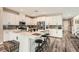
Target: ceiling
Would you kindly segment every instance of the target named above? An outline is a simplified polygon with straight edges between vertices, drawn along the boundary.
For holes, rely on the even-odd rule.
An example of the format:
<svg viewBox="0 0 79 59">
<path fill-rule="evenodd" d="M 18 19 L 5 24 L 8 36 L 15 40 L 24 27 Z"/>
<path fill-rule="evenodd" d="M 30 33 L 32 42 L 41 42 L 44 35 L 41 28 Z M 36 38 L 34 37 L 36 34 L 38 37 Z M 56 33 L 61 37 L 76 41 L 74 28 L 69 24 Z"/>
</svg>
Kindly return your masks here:
<svg viewBox="0 0 79 59">
<path fill-rule="evenodd" d="M 48 15 L 53 14 L 51 15 L 58 14 L 62 14 L 63 16 L 63 18 L 70 18 L 74 16 L 79 15 L 79 7 L 6 7 L 8 8 L 19 12 L 33 17 L 43 15 Z"/>
</svg>

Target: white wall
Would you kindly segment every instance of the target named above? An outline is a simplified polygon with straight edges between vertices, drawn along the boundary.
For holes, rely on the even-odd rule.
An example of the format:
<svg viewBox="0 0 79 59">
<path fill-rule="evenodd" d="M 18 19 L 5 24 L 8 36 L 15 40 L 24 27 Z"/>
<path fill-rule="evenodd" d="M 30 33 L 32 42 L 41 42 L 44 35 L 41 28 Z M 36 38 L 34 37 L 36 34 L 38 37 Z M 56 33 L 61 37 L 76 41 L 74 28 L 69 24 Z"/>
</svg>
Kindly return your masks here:
<svg viewBox="0 0 79 59">
<path fill-rule="evenodd" d="M 76 33 L 76 31 L 79 31 L 79 24 L 76 24 L 76 21 L 79 21 L 79 15 L 75 16 L 72 20 L 73 20 L 72 32 L 72 34 Z"/>
<path fill-rule="evenodd" d="M 3 15 L 2 17 L 3 11 L 3 10 L 0 6 L 0 43 L 3 42 L 3 32 L 2 21 L 3 23 L 2 19 Z"/>
</svg>

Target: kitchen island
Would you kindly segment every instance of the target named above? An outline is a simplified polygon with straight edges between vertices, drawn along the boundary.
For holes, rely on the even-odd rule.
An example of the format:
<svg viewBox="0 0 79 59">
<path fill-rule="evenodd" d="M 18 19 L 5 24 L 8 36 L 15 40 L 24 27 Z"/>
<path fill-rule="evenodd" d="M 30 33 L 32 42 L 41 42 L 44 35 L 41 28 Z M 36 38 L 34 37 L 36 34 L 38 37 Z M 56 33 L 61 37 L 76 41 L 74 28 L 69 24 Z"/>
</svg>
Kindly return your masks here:
<svg viewBox="0 0 79 59">
<path fill-rule="evenodd" d="M 34 52 L 35 51 L 35 47 L 38 45 L 35 43 L 35 41 L 38 37 L 39 39 L 41 35 L 45 33 L 45 32 L 41 30 L 42 31 L 30 32 L 23 31 L 11 30 L 4 30 L 4 41 L 15 40 L 20 42 L 19 52 Z"/>
</svg>

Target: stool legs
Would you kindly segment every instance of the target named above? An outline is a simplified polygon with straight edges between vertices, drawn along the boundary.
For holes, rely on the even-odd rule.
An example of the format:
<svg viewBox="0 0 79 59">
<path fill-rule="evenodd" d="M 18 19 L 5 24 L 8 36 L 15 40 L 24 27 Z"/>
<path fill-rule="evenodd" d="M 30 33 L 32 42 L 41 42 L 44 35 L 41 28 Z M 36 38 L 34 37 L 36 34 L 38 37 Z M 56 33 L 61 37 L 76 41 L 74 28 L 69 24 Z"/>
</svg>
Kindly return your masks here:
<svg viewBox="0 0 79 59">
<path fill-rule="evenodd" d="M 48 51 L 50 43 L 50 40 L 47 36 L 45 39 L 44 37 L 43 45 L 43 49 L 45 52 Z"/>
<path fill-rule="evenodd" d="M 42 44 L 42 40 L 41 39 L 38 39 L 34 41 L 39 45 L 35 48 L 35 52 L 42 52 L 43 49 L 41 45 Z"/>
<path fill-rule="evenodd" d="M 36 41 L 38 42 L 38 46 L 35 48 L 35 52 L 48 52 L 50 44 L 50 40 L 49 37 L 45 36 L 47 37 L 43 37 L 44 39 L 44 41 L 40 43 L 40 41 Z"/>
</svg>

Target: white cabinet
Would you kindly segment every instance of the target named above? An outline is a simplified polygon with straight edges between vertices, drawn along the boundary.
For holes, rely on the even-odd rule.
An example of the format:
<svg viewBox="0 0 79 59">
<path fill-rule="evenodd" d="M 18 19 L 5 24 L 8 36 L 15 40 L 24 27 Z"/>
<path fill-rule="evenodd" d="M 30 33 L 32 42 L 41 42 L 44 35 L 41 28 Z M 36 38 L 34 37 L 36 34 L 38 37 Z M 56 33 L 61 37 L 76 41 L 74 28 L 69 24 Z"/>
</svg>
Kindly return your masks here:
<svg viewBox="0 0 79 59">
<path fill-rule="evenodd" d="M 14 25 L 19 25 L 19 15 L 15 15 L 15 19 L 13 25 L 16 24 Z"/>
<path fill-rule="evenodd" d="M 5 29 L 4 34 L 3 38 L 5 40 L 3 41 L 15 40 L 20 42 L 19 51 L 22 52 L 30 52 L 30 40 L 28 35 L 23 35 L 20 33 L 15 33 L 12 31 L 6 31 Z"/>
<path fill-rule="evenodd" d="M 25 15 L 20 13 L 19 16 L 19 21 L 21 21 L 25 22 L 26 20 L 26 19 Z"/>
<path fill-rule="evenodd" d="M 59 15 L 55 16 L 48 16 L 40 17 L 36 18 L 37 23 L 39 21 L 45 21 L 45 25 L 50 25 L 55 26 L 53 25 L 57 26 L 62 26 L 63 24 L 62 25 L 63 20 L 62 19 L 62 15 Z M 61 27 L 61 29 L 55 28 L 49 29 L 50 34 L 52 35 L 50 36 L 58 37 L 62 37 L 63 35 L 63 28 Z M 35 21 L 35 23 L 36 23 L 36 22 Z"/>
<path fill-rule="evenodd" d="M 3 25 L 18 25 L 19 23 L 18 24 L 19 20 L 19 15 L 10 13 L 8 12 L 3 12 Z"/>
<path fill-rule="evenodd" d="M 63 34 L 62 29 L 49 29 L 50 36 L 57 37 L 63 37 Z"/>
<path fill-rule="evenodd" d="M 58 30 L 57 34 L 57 37 L 63 37 L 63 29 L 58 29 L 57 32 Z"/>
<path fill-rule="evenodd" d="M 32 19 L 33 21 L 32 20 L 33 24 L 33 25 L 37 25 L 37 23 L 38 19 L 36 18 Z"/>
<path fill-rule="evenodd" d="M 61 29 L 56 28 L 50 29 L 50 35 L 56 37 L 63 37 L 63 33 L 62 22 L 62 16 L 60 15 L 58 16 L 53 16 L 49 18 L 49 25 L 53 25 L 52 26 L 56 25 L 57 26 L 61 26 Z"/>
<path fill-rule="evenodd" d="M 25 19 L 26 25 L 30 25 L 31 23 L 31 18 L 27 17 L 25 17 Z"/>
<path fill-rule="evenodd" d="M 50 21 L 50 25 L 62 25 L 62 19 L 61 15 L 59 16 L 52 16 Z"/>
<path fill-rule="evenodd" d="M 55 36 L 56 34 L 56 30 L 54 29 L 49 29 L 50 36 Z"/>
<path fill-rule="evenodd" d="M 56 16 L 52 16 L 50 20 L 51 20 L 50 23 L 51 21 L 50 25 L 56 25 L 57 23 L 57 21 Z"/>
<path fill-rule="evenodd" d="M 8 30 L 4 30 L 3 33 L 3 37 L 4 41 L 12 40 L 16 40 L 16 37 L 19 36 L 12 31 Z"/>
<path fill-rule="evenodd" d="M 30 40 L 28 36 L 23 35 L 19 35 L 18 38 L 19 43 L 20 41 L 20 46 L 19 51 L 22 52 L 30 52 Z"/>
<path fill-rule="evenodd" d="M 58 16 L 52 16 L 50 17 L 49 18 L 49 25 L 57 25 L 58 24 L 58 20 L 60 20 L 56 17 Z"/>
<path fill-rule="evenodd" d="M 57 16 L 56 21 L 57 21 L 57 25 L 62 25 L 63 19 L 62 21 L 62 16 Z"/>
<path fill-rule="evenodd" d="M 37 25 L 37 22 L 35 17 L 34 19 L 29 20 L 32 22 L 29 24 L 33 25 Z"/>
</svg>

